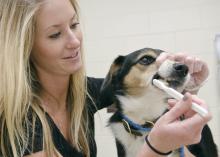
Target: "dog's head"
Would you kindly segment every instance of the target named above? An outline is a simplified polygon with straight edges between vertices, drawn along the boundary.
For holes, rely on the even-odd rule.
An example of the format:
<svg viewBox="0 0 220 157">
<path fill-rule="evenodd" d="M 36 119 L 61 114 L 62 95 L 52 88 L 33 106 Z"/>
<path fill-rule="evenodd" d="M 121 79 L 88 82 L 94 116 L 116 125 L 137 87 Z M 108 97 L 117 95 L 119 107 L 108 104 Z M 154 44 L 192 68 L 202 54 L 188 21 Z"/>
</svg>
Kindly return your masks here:
<svg viewBox="0 0 220 157">
<path fill-rule="evenodd" d="M 160 112 L 156 115 L 160 115 L 166 108 L 165 103 L 169 96 L 153 85 L 152 82 L 153 79 L 159 79 L 167 85 L 181 92 L 182 92 L 186 85 L 189 80 L 188 68 L 186 65 L 176 62 L 168 60 L 164 61 L 160 66 L 156 65 L 156 58 L 164 51 L 156 49 L 145 48 L 140 50 L 136 51 L 125 56 L 120 56 L 115 59 L 104 81 L 102 88 L 101 93 L 106 96 L 110 99 L 116 104 L 118 109 L 124 112 L 133 112 L 144 109 L 154 111 L 153 106 L 158 105 Z M 157 109 L 155 109 L 155 112 L 158 112 Z"/>
</svg>

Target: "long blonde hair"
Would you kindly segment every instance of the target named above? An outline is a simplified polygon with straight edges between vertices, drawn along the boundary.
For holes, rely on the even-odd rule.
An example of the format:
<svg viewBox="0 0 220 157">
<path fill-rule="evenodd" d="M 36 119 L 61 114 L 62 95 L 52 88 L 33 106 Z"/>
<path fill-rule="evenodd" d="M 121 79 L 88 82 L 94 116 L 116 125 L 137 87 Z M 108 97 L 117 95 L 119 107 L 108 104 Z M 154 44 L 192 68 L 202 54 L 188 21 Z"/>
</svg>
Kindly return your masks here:
<svg viewBox="0 0 220 157">
<path fill-rule="evenodd" d="M 38 81 L 36 70 L 31 62 L 30 57 L 34 41 L 36 18 L 37 12 L 44 1 L 42 0 L 0 0 L 0 81 L 0 154 L 6 157 L 10 156 L 17 157 L 22 156 L 28 145 L 29 138 L 34 138 L 32 137 L 28 137 L 30 131 L 34 133 L 36 117 L 38 117 L 42 125 L 43 133 L 43 148 L 48 156 L 52 156 L 57 151 L 53 143 L 51 130 L 45 115 L 45 113 L 40 106 L 41 101 L 39 97 L 40 85 Z M 71 119 L 70 130 L 72 143 L 76 149 L 80 150 L 88 157 L 89 157 L 89 148 L 87 140 L 87 119 L 84 105 L 87 91 L 86 86 L 85 68 L 83 66 L 78 72 L 70 77 L 70 82 L 68 94 L 68 109 Z M 77 14 L 78 14 L 78 6 L 75 0 L 70 0 Z M 31 114 L 32 118 L 31 124 L 28 118 L 31 109 L 32 110 Z"/>
</svg>

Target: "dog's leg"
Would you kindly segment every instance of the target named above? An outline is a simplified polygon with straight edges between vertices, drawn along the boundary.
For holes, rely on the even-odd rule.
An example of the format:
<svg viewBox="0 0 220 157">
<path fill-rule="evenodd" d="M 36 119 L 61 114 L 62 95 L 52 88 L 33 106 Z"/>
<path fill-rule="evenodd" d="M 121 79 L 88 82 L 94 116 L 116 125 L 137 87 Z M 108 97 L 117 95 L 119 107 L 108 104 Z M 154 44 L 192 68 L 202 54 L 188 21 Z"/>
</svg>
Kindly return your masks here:
<svg viewBox="0 0 220 157">
<path fill-rule="evenodd" d="M 126 154 L 123 146 L 116 138 L 116 145 L 118 157 L 126 157 Z"/>
</svg>

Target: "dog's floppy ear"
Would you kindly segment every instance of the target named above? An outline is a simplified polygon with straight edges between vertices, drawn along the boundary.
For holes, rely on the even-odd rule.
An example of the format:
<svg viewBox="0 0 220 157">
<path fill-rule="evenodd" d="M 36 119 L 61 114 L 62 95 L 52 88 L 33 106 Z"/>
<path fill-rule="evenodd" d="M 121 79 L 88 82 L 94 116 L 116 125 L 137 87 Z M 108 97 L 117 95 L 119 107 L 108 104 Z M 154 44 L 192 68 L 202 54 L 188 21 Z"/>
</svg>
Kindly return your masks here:
<svg viewBox="0 0 220 157">
<path fill-rule="evenodd" d="M 102 101 L 106 102 L 107 101 L 112 102 L 113 100 L 111 99 L 115 96 L 113 94 L 115 89 L 114 85 L 115 86 L 116 85 L 114 80 L 118 78 L 115 77 L 122 65 L 125 59 L 125 56 L 118 56 L 114 61 L 112 64 L 108 73 L 107 76 L 106 76 L 101 88 L 101 95 Z"/>
<path fill-rule="evenodd" d="M 116 75 L 123 63 L 125 58 L 124 56 L 118 56 L 114 61 L 111 66 L 109 71 L 104 81 L 102 86 L 102 90 L 106 88 L 112 84 L 113 82 L 114 84 L 114 80 Z"/>
</svg>

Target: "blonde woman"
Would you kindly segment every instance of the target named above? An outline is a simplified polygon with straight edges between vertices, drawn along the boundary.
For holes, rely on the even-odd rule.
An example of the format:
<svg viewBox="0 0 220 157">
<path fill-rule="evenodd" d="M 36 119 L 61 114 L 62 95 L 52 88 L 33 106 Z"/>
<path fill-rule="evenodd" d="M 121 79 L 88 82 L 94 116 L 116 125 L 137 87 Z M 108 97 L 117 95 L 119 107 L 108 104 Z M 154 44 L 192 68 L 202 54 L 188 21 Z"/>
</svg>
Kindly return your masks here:
<svg viewBox="0 0 220 157">
<path fill-rule="evenodd" d="M 98 103 L 99 95 L 99 90 L 103 79 L 87 78 L 85 74 L 82 46 L 82 34 L 80 28 L 79 19 L 76 0 L 0 0 L 0 90 L 0 156 L 9 157 L 18 157 L 22 156 L 39 157 L 50 157 L 54 156 L 73 157 L 96 157 L 96 147 L 94 137 L 94 114 L 97 110 L 105 107 L 112 103 L 108 101 L 102 104 Z M 190 113 L 188 124 L 195 129 L 189 129 L 188 134 L 181 132 L 182 127 L 179 123 L 175 123 L 175 127 L 180 129 L 174 133 L 174 130 L 166 131 L 167 124 L 172 122 L 168 122 L 167 118 L 174 119 L 190 110 L 190 105 L 192 100 L 191 94 L 186 94 L 184 101 L 176 102 L 178 104 L 160 120 L 149 136 L 151 141 L 157 149 L 165 152 L 174 149 L 182 144 L 191 144 L 196 142 L 200 139 L 200 135 L 189 138 L 195 133 L 200 133 L 203 127 L 210 119 L 210 114 L 204 118 L 198 118 L 195 113 Z M 150 156 L 154 157 L 159 156 L 146 143 L 140 150 L 140 156 Z M 193 69 L 198 73 L 194 77 L 201 77 L 201 80 L 205 80 L 208 74 L 207 65 L 202 62 L 204 68 L 199 69 Z M 207 108 L 207 105 L 200 100 L 196 100 L 203 106 Z M 190 65 L 196 64 L 197 61 L 190 59 Z M 161 61 L 168 56 L 161 56 L 157 63 Z M 175 138 L 172 144 L 167 144 L 169 140 Z M 185 60 L 187 56 L 182 56 L 181 60 Z M 160 141 L 161 137 L 165 140 Z"/>
</svg>

